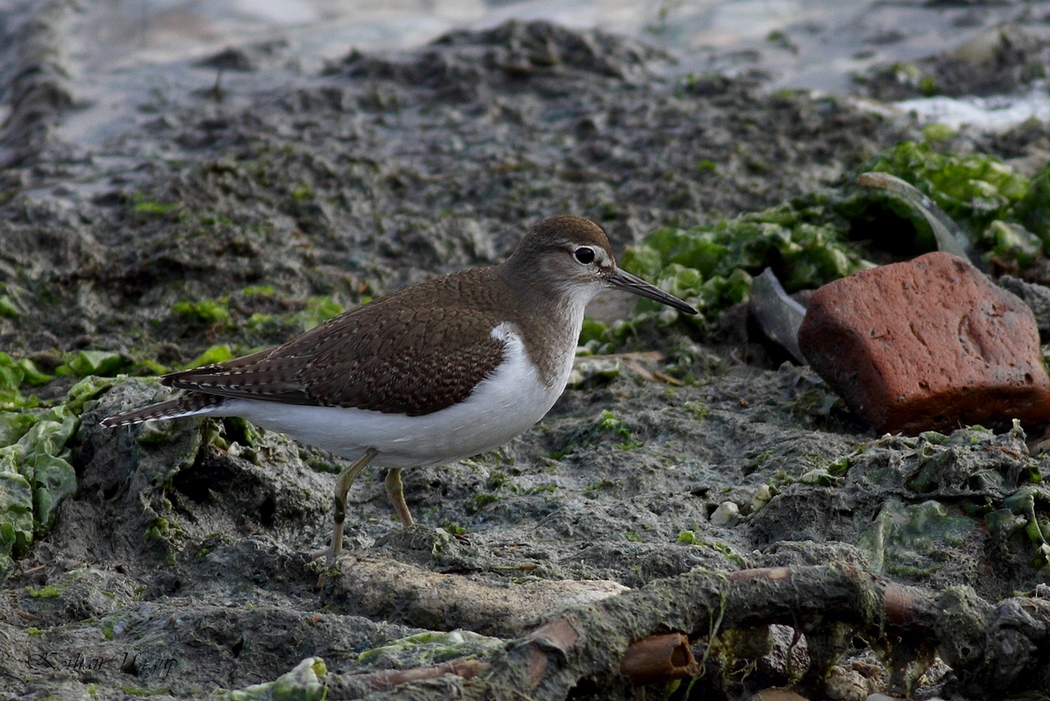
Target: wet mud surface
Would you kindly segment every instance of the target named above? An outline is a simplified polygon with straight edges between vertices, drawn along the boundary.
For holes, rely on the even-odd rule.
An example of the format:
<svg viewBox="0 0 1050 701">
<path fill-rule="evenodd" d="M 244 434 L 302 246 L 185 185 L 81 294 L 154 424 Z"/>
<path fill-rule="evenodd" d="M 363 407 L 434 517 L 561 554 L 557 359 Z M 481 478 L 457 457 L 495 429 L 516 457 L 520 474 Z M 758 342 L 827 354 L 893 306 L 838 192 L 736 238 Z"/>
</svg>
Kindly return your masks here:
<svg viewBox="0 0 1050 701">
<path fill-rule="evenodd" d="M 750 336 L 744 313 L 737 309 L 715 330 L 649 320 L 618 351 L 661 351 L 665 360 L 641 362 L 683 384 L 658 383 L 622 358 L 598 373 L 588 364 L 542 424 L 500 450 L 455 465 L 404 472 L 406 499 L 420 525 L 405 532 L 386 502 L 381 473 L 369 472 L 351 490 L 345 559 L 328 571 L 310 561 L 327 543 L 336 458 L 234 421 L 104 430 L 98 420 L 163 393 L 150 378 L 117 379 L 85 407 L 71 451 L 78 489 L 8 575 L 0 602 L 0 697 L 117 698 L 138 694 L 174 699 L 271 681 L 309 657 L 321 657 L 334 677 L 407 664 L 387 644 L 421 632 L 462 629 L 502 639 L 520 637 L 561 609 L 702 567 L 719 571 L 778 565 L 860 562 L 892 579 L 937 591 L 964 584 L 992 602 L 1048 580 L 1010 520 L 1026 517 L 1010 498 L 1050 465 L 1029 448 L 1024 432 L 962 429 L 949 436 L 880 437 L 847 412 L 810 369 L 791 365 Z M 396 54 L 351 54 L 316 73 L 303 73 L 278 45 L 232 51 L 199 65 L 216 77 L 212 88 L 188 93 L 158 83 L 145 92 L 136 118 L 91 151 L 59 139 L 54 130 L 75 107 L 75 85 L 51 50 L 66 15 L 58 3 L 32 40 L 14 41 L 2 68 L 10 114 L 0 137 L 0 283 L 19 313 L 0 317 L 0 348 L 54 370 L 67 350 L 120 350 L 131 369 L 148 360 L 175 367 L 222 343 L 241 353 L 297 334 L 320 308 L 344 308 L 439 273 L 498 261 L 531 223 L 562 212 L 600 221 L 619 252 L 658 226 L 684 226 L 768 207 L 800 194 L 835 187 L 875 154 L 921 132 L 919 126 L 839 97 L 764 91 L 761 84 L 709 75 L 670 80 L 662 71 L 669 57 L 623 38 L 535 23 L 451 34 L 424 48 Z M 1026 163 L 1050 151 L 1047 127 L 1029 124 L 997 137 L 962 134 L 955 143 Z M 642 689 L 618 682 L 609 689 L 579 689 L 579 697 L 642 698 Z M 59 400 L 74 380 L 62 377 L 36 390 L 44 402 Z M 744 699 L 754 683 L 785 681 L 760 675 L 719 692 Z M 492 640 L 468 637 L 456 654 L 491 648 Z M 630 307 L 613 299 L 598 314 L 630 314 Z M 1040 490 L 1031 501 L 1042 514 L 1048 497 Z M 335 684 L 332 699 L 352 692 Z"/>
</svg>

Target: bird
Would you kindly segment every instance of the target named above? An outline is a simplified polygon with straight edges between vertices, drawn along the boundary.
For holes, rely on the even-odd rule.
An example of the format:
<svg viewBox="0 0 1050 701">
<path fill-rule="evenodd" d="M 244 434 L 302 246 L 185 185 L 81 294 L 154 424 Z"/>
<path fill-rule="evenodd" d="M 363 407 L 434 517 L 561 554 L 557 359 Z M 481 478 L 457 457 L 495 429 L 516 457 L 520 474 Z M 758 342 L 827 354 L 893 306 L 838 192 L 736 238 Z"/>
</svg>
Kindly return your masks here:
<svg viewBox="0 0 1050 701">
<path fill-rule="evenodd" d="M 388 497 L 405 527 L 414 523 L 403 494 L 402 469 L 444 465 L 500 447 L 535 425 L 559 399 L 570 377 L 586 305 L 605 288 L 618 288 L 695 316 L 696 307 L 617 267 L 607 234 L 589 219 L 565 215 L 545 219 L 529 230 L 509 257 L 498 265 L 472 268 L 425 281 L 351 309 L 278 346 L 230 360 L 163 375 L 160 384 L 184 392 L 167 400 L 105 418 L 101 424 L 107 428 L 194 416 L 237 417 L 354 461 L 336 479 L 333 512 L 334 529 L 327 553 L 330 563 L 341 553 L 348 491 L 355 480 L 368 465 L 387 469 L 385 484 Z"/>
</svg>

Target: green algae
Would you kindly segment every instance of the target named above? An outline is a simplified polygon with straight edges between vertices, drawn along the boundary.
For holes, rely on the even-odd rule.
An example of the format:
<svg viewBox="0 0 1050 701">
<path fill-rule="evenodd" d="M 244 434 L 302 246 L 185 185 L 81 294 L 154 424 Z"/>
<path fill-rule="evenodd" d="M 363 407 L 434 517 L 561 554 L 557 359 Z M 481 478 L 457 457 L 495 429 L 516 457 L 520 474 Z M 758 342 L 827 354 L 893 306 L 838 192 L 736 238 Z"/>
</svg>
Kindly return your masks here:
<svg viewBox="0 0 1050 701">
<path fill-rule="evenodd" d="M 236 356 L 234 350 L 230 345 L 224 344 L 218 344 L 209 347 L 198 356 L 190 361 L 185 365 L 185 369 L 190 369 L 207 365 L 226 361 L 231 359 Z"/>
<path fill-rule="evenodd" d="M 381 669 L 395 661 L 400 665 L 412 660 L 417 664 L 435 664 L 454 659 L 460 659 L 474 655 L 499 645 L 501 640 L 465 630 L 454 630 L 449 632 L 431 631 L 416 634 L 390 641 L 379 647 L 366 650 L 358 655 L 359 662 Z"/>
<path fill-rule="evenodd" d="M 290 671 L 273 681 L 249 686 L 239 690 L 215 691 L 213 698 L 230 701 L 321 701 L 328 695 L 324 681 L 327 671 L 323 658 L 312 657 L 303 660 Z"/>
<path fill-rule="evenodd" d="M 982 154 L 957 155 L 936 150 L 927 142 L 906 141 L 900 143 L 892 149 L 876 158 L 869 169 L 873 171 L 890 173 L 907 181 L 932 198 L 939 207 L 965 230 L 981 231 L 994 220 L 1007 218 L 1013 209 L 1028 197 L 1030 190 L 1030 180 L 996 157 Z"/>
<path fill-rule="evenodd" d="M 182 204 L 177 202 L 173 203 L 166 203 L 153 200 L 144 199 L 144 196 L 140 194 L 131 198 L 132 202 L 130 208 L 131 213 L 142 215 L 165 216 L 170 214 L 179 212 L 182 208 Z"/>
<path fill-rule="evenodd" d="M 113 383 L 109 380 L 93 377 L 82 380 L 68 391 L 63 402 L 47 410 L 29 408 L 0 412 L 0 429 L 6 442 L 0 449 L 0 573 L 10 568 L 14 559 L 24 553 L 34 539 L 47 531 L 54 523 L 56 510 L 62 500 L 74 494 L 77 488 L 76 474 L 71 461 L 71 444 L 77 431 L 86 402 L 94 398 Z"/>
<path fill-rule="evenodd" d="M 39 402 L 35 398 L 24 396 L 21 391 L 23 385 L 31 382 L 29 372 L 30 368 L 36 369 L 28 359 L 17 359 L 4 352 L 0 352 L 0 410 L 16 410 L 34 406 Z M 10 422 L 0 418 L 0 438 L 6 438 L 11 429 Z M 0 440 L 0 444 L 7 445 L 11 440 Z"/>
<path fill-rule="evenodd" d="M 58 370 L 59 374 L 69 373 L 82 378 L 92 376 L 99 376 L 110 377 L 126 370 L 128 363 L 121 353 L 113 351 L 95 350 L 80 350 L 65 354 L 63 358 L 65 362 Z"/>
<path fill-rule="evenodd" d="M 985 513 L 985 524 L 990 533 L 994 534 L 1003 542 L 1013 540 L 1019 542 L 1022 548 L 1026 549 L 1023 543 L 1026 539 L 1034 549 L 1031 555 L 1033 567 L 1050 570 L 1050 518 L 1046 518 L 1046 506 L 1050 504 L 1050 490 L 1042 485 L 1025 485 L 1002 501 L 1001 508 Z"/>
<path fill-rule="evenodd" d="M 753 276 L 771 266 L 786 289 L 791 292 L 825 283 L 870 266 L 847 241 L 849 221 L 837 215 L 826 196 L 809 196 L 765 210 L 686 229 L 660 228 L 625 253 L 623 264 L 625 269 L 652 281 L 662 288 L 694 304 L 702 313 L 695 319 L 702 325 L 713 321 L 731 305 L 747 300 Z M 655 306 L 642 300 L 638 311 L 655 310 Z"/>
<path fill-rule="evenodd" d="M 596 417 L 572 429 L 565 437 L 561 448 L 550 453 L 548 457 L 555 460 L 559 460 L 569 454 L 580 450 L 614 441 L 612 447 L 617 450 L 633 450 L 643 446 L 643 442 L 633 437 L 632 430 L 628 422 L 611 411 L 603 410 Z"/>
<path fill-rule="evenodd" d="M 925 577 L 940 569 L 978 525 L 968 517 L 951 515 L 943 504 L 933 500 L 917 504 L 905 505 L 892 498 L 881 509 L 872 526 L 859 540 L 858 546 L 868 554 L 870 563 L 875 571 L 909 577 Z"/>
<path fill-rule="evenodd" d="M 1022 267 L 1029 265 L 1050 247 L 1050 220 L 1046 213 L 1050 204 L 1050 166 L 1044 166 L 1033 178 L 1024 175 L 997 157 L 979 153 L 962 155 L 939 151 L 929 142 L 903 142 L 875 159 L 870 165 L 871 170 L 891 173 L 910 183 L 933 200 L 967 235 L 976 249 L 985 253 L 985 257 L 1017 262 Z M 929 226 L 907 207 L 898 207 L 898 213 L 913 223 L 921 245 L 930 246 Z"/>
<path fill-rule="evenodd" d="M 336 316 L 344 311 L 343 306 L 328 296 L 313 296 L 308 298 L 303 309 L 292 315 L 292 319 L 304 332 Z"/>
<path fill-rule="evenodd" d="M 748 300 L 752 278 L 769 266 L 789 293 L 819 286 L 871 266 L 855 237 L 861 230 L 872 236 L 874 246 L 888 246 L 897 255 L 909 257 L 937 249 L 936 239 L 924 214 L 906 199 L 879 191 L 865 192 L 854 187 L 859 174 L 870 170 L 895 175 L 925 194 L 953 220 L 985 260 L 993 259 L 1024 268 L 1050 249 L 1050 165 L 1029 178 L 995 156 L 978 153 L 959 155 L 940 150 L 947 135 L 941 130 L 930 130 L 927 141 L 905 141 L 877 156 L 828 191 L 804 195 L 764 210 L 718 219 L 690 228 L 662 227 L 652 232 L 623 255 L 623 268 L 696 305 L 702 314 L 688 318 L 641 299 L 635 309 L 642 318 L 658 312 L 672 321 L 681 318 L 706 329 L 732 305 Z M 626 333 L 592 323 L 581 338 L 613 348 Z M 910 225 L 914 233 L 903 243 L 889 243 L 903 234 L 883 220 L 870 232 L 872 215 L 881 209 Z"/>
<path fill-rule="evenodd" d="M 173 305 L 172 310 L 173 314 L 192 323 L 212 325 L 229 323 L 232 319 L 228 305 L 228 298 L 218 300 L 178 301 Z"/>
</svg>

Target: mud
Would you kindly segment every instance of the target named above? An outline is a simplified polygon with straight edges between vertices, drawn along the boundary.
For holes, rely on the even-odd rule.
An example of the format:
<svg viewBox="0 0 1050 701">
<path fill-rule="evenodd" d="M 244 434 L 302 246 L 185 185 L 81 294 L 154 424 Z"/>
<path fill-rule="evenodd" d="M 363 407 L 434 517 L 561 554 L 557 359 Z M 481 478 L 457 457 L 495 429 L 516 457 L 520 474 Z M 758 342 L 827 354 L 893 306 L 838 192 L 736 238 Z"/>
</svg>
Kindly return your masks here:
<svg viewBox="0 0 1050 701">
<path fill-rule="evenodd" d="M 421 525 L 403 532 L 386 501 L 381 474 L 368 473 L 351 490 L 345 560 L 329 570 L 310 561 L 328 542 L 332 478 L 342 460 L 237 422 L 182 422 L 139 430 L 102 430 L 97 420 L 162 393 L 149 378 L 119 379 L 85 408 L 71 453 L 79 488 L 6 578 L 0 604 L 0 697 L 188 697 L 272 681 L 307 658 L 320 657 L 336 677 L 496 647 L 492 638 L 417 649 L 414 662 L 385 646 L 419 632 L 463 629 L 505 639 L 523 635 L 565 606 L 702 567 L 723 572 L 745 567 L 859 561 L 894 579 L 932 589 L 966 584 L 991 601 L 1048 581 L 1023 528 L 1049 507 L 1045 487 L 1028 486 L 1032 513 L 1019 489 L 1050 468 L 1030 451 L 1021 428 L 1000 435 L 978 428 L 916 438 L 879 437 L 847 412 L 810 369 L 784 363 L 750 334 L 745 315 L 736 309 L 711 333 L 650 320 L 620 351 L 661 351 L 666 360 L 647 364 L 685 384 L 655 383 L 620 359 L 610 372 L 583 374 L 540 425 L 499 451 L 445 467 L 405 472 L 406 500 Z M 232 49 L 192 68 L 215 77 L 211 88 L 186 92 L 161 81 L 144 92 L 135 122 L 112 128 L 103 148 L 86 150 L 55 132 L 76 106 L 75 85 L 62 71 L 57 44 L 70 9 L 53 2 L 33 16 L 11 16 L 2 72 L 9 110 L 0 138 L 0 287 L 18 313 L 0 317 L 0 348 L 54 370 L 67 350 L 119 350 L 132 371 L 148 359 L 173 367 L 221 343 L 243 352 L 297 334 L 320 306 L 344 308 L 435 274 L 501 259 L 530 224 L 555 213 L 575 213 L 602 223 L 619 251 L 660 225 L 683 226 L 770 206 L 799 194 L 837 187 L 870 157 L 921 130 L 906 120 L 860 107 L 847 97 L 765 91 L 759 82 L 708 75 L 668 79 L 666 55 L 623 38 L 533 22 L 451 34 L 419 50 L 393 54 L 353 53 L 317 72 L 301 71 L 281 45 Z M 1046 155 L 1048 128 L 1029 124 L 1001 135 L 960 134 L 952 147 L 998 154 L 1022 164 Z M 578 697 L 643 698 L 645 691 L 618 682 L 611 689 L 579 688 Z M 724 689 L 717 678 L 697 682 L 694 695 L 713 687 L 743 698 L 754 689 L 738 679 Z M 65 376 L 34 390 L 45 403 L 59 400 L 74 380 Z M 178 304 L 219 300 L 222 315 Z"/>
</svg>

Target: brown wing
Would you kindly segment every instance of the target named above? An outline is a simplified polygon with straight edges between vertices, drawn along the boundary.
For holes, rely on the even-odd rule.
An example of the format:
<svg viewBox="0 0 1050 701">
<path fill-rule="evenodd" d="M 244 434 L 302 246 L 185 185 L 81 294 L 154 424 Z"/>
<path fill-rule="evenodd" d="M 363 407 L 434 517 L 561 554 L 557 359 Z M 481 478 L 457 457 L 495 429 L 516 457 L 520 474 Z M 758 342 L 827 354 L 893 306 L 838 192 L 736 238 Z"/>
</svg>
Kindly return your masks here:
<svg viewBox="0 0 1050 701">
<path fill-rule="evenodd" d="M 490 308 L 472 308 L 461 303 L 440 305 L 434 299 L 448 299 L 448 292 L 433 294 L 447 285 L 444 277 L 349 311 L 280 346 L 224 363 L 167 375 L 162 380 L 165 385 L 223 396 L 266 400 L 305 405 L 351 407 L 416 416 L 434 412 L 466 399 L 479 381 L 491 374 L 503 359 L 504 343 L 490 334 L 501 320 Z"/>
</svg>

